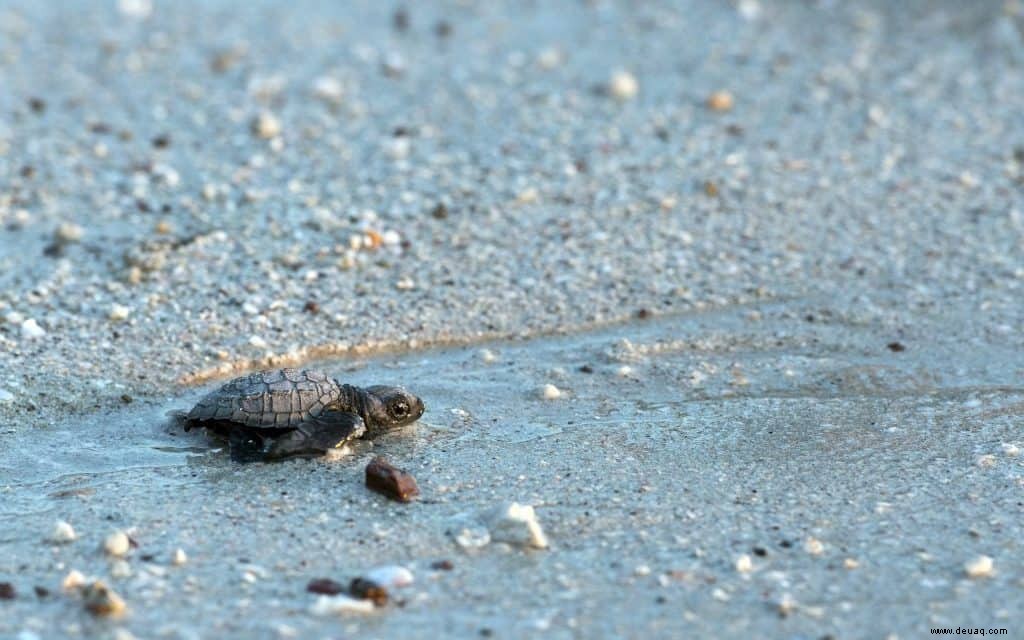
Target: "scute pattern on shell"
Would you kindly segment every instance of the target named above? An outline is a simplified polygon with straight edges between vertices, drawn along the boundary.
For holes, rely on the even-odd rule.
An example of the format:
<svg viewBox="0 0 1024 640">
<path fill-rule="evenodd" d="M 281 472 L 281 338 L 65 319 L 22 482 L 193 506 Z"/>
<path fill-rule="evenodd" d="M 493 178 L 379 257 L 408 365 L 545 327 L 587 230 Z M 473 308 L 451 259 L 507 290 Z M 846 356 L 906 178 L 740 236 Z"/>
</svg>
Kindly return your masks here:
<svg viewBox="0 0 1024 640">
<path fill-rule="evenodd" d="M 294 427 L 308 417 L 319 415 L 325 407 L 339 400 L 341 393 L 339 384 L 322 372 L 313 370 L 284 369 L 256 373 L 234 379 L 202 399 L 188 414 L 188 419 L 194 421 L 221 420 L 234 422 L 251 427 Z"/>
</svg>

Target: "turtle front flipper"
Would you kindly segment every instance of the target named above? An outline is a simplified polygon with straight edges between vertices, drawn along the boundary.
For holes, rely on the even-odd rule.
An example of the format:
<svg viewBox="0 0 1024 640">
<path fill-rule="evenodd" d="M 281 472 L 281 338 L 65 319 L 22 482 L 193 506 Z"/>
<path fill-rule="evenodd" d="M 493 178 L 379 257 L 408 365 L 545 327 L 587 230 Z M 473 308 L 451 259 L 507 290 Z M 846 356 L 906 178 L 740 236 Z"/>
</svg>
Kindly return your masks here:
<svg viewBox="0 0 1024 640">
<path fill-rule="evenodd" d="M 231 429 L 228 436 L 230 457 L 233 461 L 242 463 L 257 462 L 265 459 L 265 439 L 253 429 L 241 427 Z"/>
<path fill-rule="evenodd" d="M 307 418 L 294 429 L 270 441 L 263 449 L 263 459 L 269 460 L 298 456 L 319 456 L 329 450 L 342 446 L 348 442 L 363 435 L 366 429 L 363 419 L 357 414 L 343 411 L 325 410 L 316 416 Z"/>
</svg>

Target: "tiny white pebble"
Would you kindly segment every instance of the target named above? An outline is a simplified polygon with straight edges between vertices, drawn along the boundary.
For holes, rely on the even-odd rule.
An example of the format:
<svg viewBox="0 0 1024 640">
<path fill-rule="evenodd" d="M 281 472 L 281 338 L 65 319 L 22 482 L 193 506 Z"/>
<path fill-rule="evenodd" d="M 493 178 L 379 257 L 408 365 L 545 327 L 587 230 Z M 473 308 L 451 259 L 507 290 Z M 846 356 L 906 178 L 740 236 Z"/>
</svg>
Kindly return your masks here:
<svg viewBox="0 0 1024 640">
<path fill-rule="evenodd" d="M 563 393 L 559 388 L 552 384 L 548 383 L 543 386 L 541 390 L 541 394 L 544 399 L 552 400 L 557 399 L 562 397 Z"/>
<path fill-rule="evenodd" d="M 389 246 L 394 246 L 400 244 L 401 240 L 401 236 L 397 231 L 393 230 L 385 230 L 381 235 L 381 240 L 382 244 Z"/>
<path fill-rule="evenodd" d="M 979 457 L 976 462 L 979 467 L 986 468 L 993 467 L 996 463 L 996 457 L 991 454 L 986 454 Z"/>
<path fill-rule="evenodd" d="M 608 89 L 610 94 L 618 100 L 624 101 L 633 99 L 637 94 L 639 90 L 639 85 L 637 79 L 629 72 L 620 70 L 613 73 L 609 81 Z"/>
<path fill-rule="evenodd" d="M 62 243 L 72 243 L 80 241 L 84 235 L 84 229 L 79 225 L 72 223 L 62 223 L 57 228 L 55 235 L 57 242 Z"/>
<path fill-rule="evenodd" d="M 991 557 L 985 555 L 981 555 L 964 564 L 964 571 L 969 578 L 985 578 L 994 575 L 994 563 Z"/>
<path fill-rule="evenodd" d="M 843 567 L 849 570 L 855 569 L 859 567 L 859 563 L 856 559 L 852 558 L 846 558 L 843 562 Z"/>
<path fill-rule="evenodd" d="M 312 86 L 312 92 L 314 96 L 320 99 L 333 104 L 339 104 L 343 99 L 344 89 L 340 81 L 333 77 L 329 76 L 322 76 L 315 79 Z"/>
<path fill-rule="evenodd" d="M 21 327 L 22 336 L 27 339 L 35 339 L 43 337 L 46 333 L 46 330 L 41 327 L 34 318 L 28 318 L 22 322 Z"/>
<path fill-rule="evenodd" d="M 258 136 L 265 139 L 273 138 L 281 134 L 282 127 L 280 121 L 272 114 L 268 112 L 262 112 L 252 121 L 252 130 Z"/>
<path fill-rule="evenodd" d="M 798 605 L 795 599 L 789 594 L 787 593 L 782 595 L 778 603 L 778 611 L 780 615 L 787 616 L 794 611 Z"/>
<path fill-rule="evenodd" d="M 179 548 L 173 553 L 172 559 L 172 564 L 176 566 L 181 566 L 187 563 L 188 560 L 187 555 L 183 549 Z"/>
<path fill-rule="evenodd" d="M 542 69 L 549 70 L 553 69 L 561 64 L 563 60 L 563 54 L 558 48 L 552 47 L 548 47 L 540 52 L 537 57 L 537 63 Z"/>
<path fill-rule="evenodd" d="M 397 281 L 395 284 L 396 289 L 404 291 L 414 289 L 416 285 L 415 281 L 408 277 L 406 277 Z"/>
<path fill-rule="evenodd" d="M 821 541 L 813 537 L 809 537 L 805 540 L 804 547 L 806 552 L 812 555 L 821 555 L 824 551 L 824 546 Z"/>
<path fill-rule="evenodd" d="M 1001 446 L 1003 453 L 1007 456 L 1012 457 L 1017 457 L 1020 453 L 1020 448 L 1016 444 L 1010 443 L 1003 443 Z"/>
<path fill-rule="evenodd" d="M 628 365 L 623 365 L 618 368 L 617 373 L 620 377 L 630 377 L 633 373 L 633 368 Z"/>
<path fill-rule="evenodd" d="M 735 562 L 735 568 L 738 573 L 750 573 L 753 569 L 753 563 L 751 558 L 748 554 L 743 554 L 738 556 Z"/>
<path fill-rule="evenodd" d="M 638 565 L 634 570 L 634 574 L 641 577 L 651 575 L 651 568 L 647 565 Z"/>
<path fill-rule="evenodd" d="M 375 568 L 367 572 L 363 577 L 381 586 L 392 588 L 399 588 L 411 585 L 414 581 L 414 576 L 410 570 L 401 566 L 390 565 Z"/>
<path fill-rule="evenodd" d="M 129 536 L 124 532 L 119 530 L 111 533 L 106 539 L 104 543 L 104 548 L 107 554 L 112 556 L 119 557 L 126 555 L 131 548 Z"/>
<path fill-rule="evenodd" d="M 125 321 L 130 315 L 131 311 L 129 307 L 118 304 L 113 304 L 108 315 L 109 320 L 116 322 Z"/>
<path fill-rule="evenodd" d="M 71 570 L 65 577 L 62 582 L 62 587 L 66 592 L 83 586 L 87 581 L 86 577 L 78 570 Z"/>
<path fill-rule="evenodd" d="M 510 544 L 545 549 L 549 544 L 532 506 L 512 502 L 501 505 L 486 514 L 485 518 L 491 539 L 497 542 L 505 542 Z"/>
<path fill-rule="evenodd" d="M 62 521 L 57 521 L 51 536 L 51 541 L 59 543 L 65 543 L 73 541 L 77 539 L 77 535 L 73 528 L 68 522 Z"/>
</svg>

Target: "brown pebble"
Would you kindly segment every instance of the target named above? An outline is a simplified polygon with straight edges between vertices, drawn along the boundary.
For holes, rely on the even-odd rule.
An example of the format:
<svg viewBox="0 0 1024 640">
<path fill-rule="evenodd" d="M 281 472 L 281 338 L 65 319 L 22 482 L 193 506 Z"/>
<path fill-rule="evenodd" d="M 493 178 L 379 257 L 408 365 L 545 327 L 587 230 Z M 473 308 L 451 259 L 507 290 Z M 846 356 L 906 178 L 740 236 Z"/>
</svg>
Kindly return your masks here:
<svg viewBox="0 0 1024 640">
<path fill-rule="evenodd" d="M 416 481 L 408 472 L 395 467 L 382 457 L 378 456 L 371 461 L 366 468 L 365 475 L 365 482 L 367 487 L 397 501 L 408 502 L 420 494 Z"/>
<path fill-rule="evenodd" d="M 0 599 L 9 600 L 16 598 L 16 591 L 14 587 L 11 583 L 7 582 L 0 582 Z"/>
<path fill-rule="evenodd" d="M 433 562 L 430 566 L 432 569 L 444 571 L 450 571 L 454 569 L 454 564 L 449 560 L 446 559 Z"/>
<path fill-rule="evenodd" d="M 45 111 L 46 107 L 46 103 L 43 99 L 34 97 L 29 99 L 29 106 L 32 111 L 36 113 L 41 113 Z"/>
<path fill-rule="evenodd" d="M 130 395 L 126 394 L 122 394 L 120 398 L 121 402 L 125 404 L 129 404 L 134 401 L 133 400 L 133 399 Z"/>
<path fill-rule="evenodd" d="M 160 149 L 167 148 L 170 144 L 170 138 L 167 134 L 159 135 L 152 140 L 152 144 L 155 148 Z"/>
<path fill-rule="evenodd" d="M 371 600 L 376 606 L 383 606 L 387 604 L 388 600 L 388 593 L 386 588 L 370 580 L 363 578 L 354 578 L 349 585 L 349 594 L 356 598 L 367 600 Z"/>
<path fill-rule="evenodd" d="M 126 606 L 122 598 L 101 581 L 95 581 L 83 589 L 83 604 L 92 615 L 117 617 L 124 613 Z"/>
<path fill-rule="evenodd" d="M 344 591 L 343 585 L 335 581 L 328 578 L 312 579 L 307 585 L 306 590 L 311 593 L 327 595 L 336 595 Z"/>
<path fill-rule="evenodd" d="M 36 585 L 34 588 L 35 595 L 39 598 L 44 598 L 50 596 L 50 590 L 45 587 Z"/>
<path fill-rule="evenodd" d="M 439 203 L 431 210 L 431 215 L 436 219 L 446 219 L 448 216 L 448 212 L 447 208 L 444 203 Z"/>
<path fill-rule="evenodd" d="M 728 111 L 732 109 L 734 105 L 734 99 L 731 93 L 727 91 L 716 91 L 709 96 L 706 103 L 709 109 L 720 112 Z"/>
<path fill-rule="evenodd" d="M 590 374 L 592 374 L 594 371 L 593 367 L 589 365 L 581 365 L 578 370 L 583 373 Z"/>
<path fill-rule="evenodd" d="M 639 308 L 635 313 L 636 319 L 647 319 L 652 315 L 649 309 L 645 308 Z"/>
<path fill-rule="evenodd" d="M 305 302 L 303 309 L 306 312 L 312 314 L 316 314 L 320 311 L 320 307 L 319 303 L 313 300 L 309 300 Z"/>
<path fill-rule="evenodd" d="M 710 197 L 717 197 L 719 193 L 719 189 L 716 183 L 712 181 L 705 181 L 703 187 L 705 194 Z"/>
<path fill-rule="evenodd" d="M 888 343 L 887 347 L 890 351 L 895 352 L 903 352 L 906 348 L 902 343 L 893 341 L 895 342 Z"/>
</svg>

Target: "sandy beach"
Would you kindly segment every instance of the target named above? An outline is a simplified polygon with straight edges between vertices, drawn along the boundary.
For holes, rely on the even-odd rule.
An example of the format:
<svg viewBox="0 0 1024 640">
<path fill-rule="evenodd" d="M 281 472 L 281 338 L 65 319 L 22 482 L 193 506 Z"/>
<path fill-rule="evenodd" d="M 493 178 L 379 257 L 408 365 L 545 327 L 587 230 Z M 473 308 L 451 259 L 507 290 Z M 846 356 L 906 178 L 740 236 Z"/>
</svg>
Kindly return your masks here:
<svg viewBox="0 0 1024 640">
<path fill-rule="evenodd" d="M 1024 5 L 1005 3 L 691 1 L 530 3 L 113 2 L 66 5 L 15 0 L 0 6 L 0 580 L 0 638 L 14 638 L 657 637 L 913 638 L 956 627 L 1024 633 L 1022 369 L 1024 306 Z M 167 418 L 236 374 L 281 366 L 318 367 L 351 384 L 405 384 L 427 403 L 420 423 L 330 459 L 233 464 L 220 444 Z M 415 578 L 373 611 L 344 610 L 306 590 L 311 579 L 348 580 L 389 565 L 407 568 Z M 366 490 L 363 469 L 378 454 L 415 475 L 422 497 L 406 505 Z M 504 538 L 488 515 L 512 503 L 532 506 L 549 545 L 542 549 Z M 127 604 L 121 615 L 91 614 L 71 572 L 107 583 Z M 131 548 L 113 555 L 103 545 L 112 532 L 126 532 Z M 74 528 L 74 541 L 56 534 L 58 520 Z"/>
</svg>

